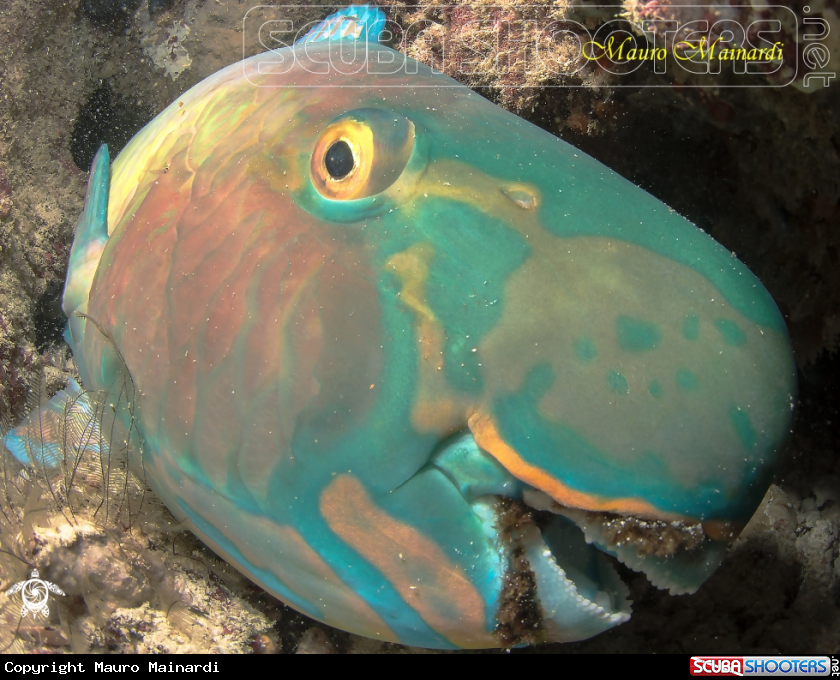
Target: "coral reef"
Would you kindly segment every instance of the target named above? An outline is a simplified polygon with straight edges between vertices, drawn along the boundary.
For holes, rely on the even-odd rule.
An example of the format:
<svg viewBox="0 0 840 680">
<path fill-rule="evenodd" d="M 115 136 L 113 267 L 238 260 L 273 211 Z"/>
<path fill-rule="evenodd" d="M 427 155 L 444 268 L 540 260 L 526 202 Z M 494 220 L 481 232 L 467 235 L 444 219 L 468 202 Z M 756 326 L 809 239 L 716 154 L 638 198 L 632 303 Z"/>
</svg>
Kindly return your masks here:
<svg viewBox="0 0 840 680">
<path fill-rule="evenodd" d="M 615 82 L 615 76 L 582 56 L 579 29 L 596 27 L 606 15 L 602 9 L 579 4 L 546 1 L 531 3 L 505 2 L 403 4 L 389 1 L 380 4 L 389 12 L 389 28 L 394 35 L 392 44 L 410 56 L 480 91 L 504 107 L 517 112 L 533 109 L 547 90 L 564 102 L 571 113 L 564 119 L 570 127 L 586 134 L 598 133 L 603 120 L 612 113 L 610 85 Z"/>
<path fill-rule="evenodd" d="M 576 74 L 487 68 L 529 57 L 507 43 L 465 74 L 454 68 L 460 61 L 477 61 L 475 52 L 439 49 L 479 17 L 473 46 L 512 34 L 518 21 L 572 20 L 593 31 L 612 17 L 581 3 L 505 3 L 503 8 L 402 6 L 391 13 L 406 51 L 476 88 L 479 92 L 580 147 L 672 206 L 736 253 L 764 281 L 787 318 L 802 374 L 801 393 L 790 459 L 750 525 L 733 546 L 722 568 L 693 596 L 672 597 L 653 588 L 642 576 L 631 576 L 634 616 L 628 624 L 586 642 L 516 652 L 601 652 L 812 653 L 839 648 L 840 529 L 837 378 L 840 356 L 834 346 L 840 334 L 840 273 L 837 236 L 840 217 L 840 133 L 837 120 L 838 88 L 691 89 L 646 65 L 619 79 L 586 63 Z M 74 368 L 53 329 L 64 323 L 57 308 L 75 221 L 82 204 L 87 173 L 76 166 L 70 149 L 74 127 L 90 97 L 107 82 L 115 98 L 155 113 L 196 82 L 226 65 L 268 47 L 248 22 L 273 18 L 269 7 L 244 14 L 258 3 L 228 0 L 139 3 L 122 23 L 92 21 L 79 0 L 9 1 L 3 6 L 0 35 L 0 413 L 8 424 L 23 416 L 28 392 L 45 370 L 47 393 L 58 390 Z M 138 483 L 130 492 L 143 497 L 142 509 L 127 523 L 86 506 L 68 521 L 40 475 L 25 479 L 8 466 L 1 548 L 17 554 L 0 559 L 0 590 L 27 578 L 33 565 L 68 595 L 56 598 L 49 620 L 19 631 L 11 601 L 0 614 L 0 646 L 19 651 L 179 651 L 212 649 L 249 652 L 395 652 L 416 651 L 350 636 L 299 616 L 219 562 Z M 811 14 L 836 23 L 836 5 L 810 2 Z M 324 17 L 329 10 L 314 5 L 293 14 L 298 23 Z M 666 12 L 667 3 L 628 3 L 629 13 Z M 553 44 L 558 62 L 564 57 L 562 39 Z M 435 24 L 422 31 L 410 27 L 423 19 Z M 500 26 L 495 33 L 484 25 L 487 15 Z M 191 62 L 173 76 L 184 52 Z M 801 19 L 804 2 L 791 5 Z"/>
<path fill-rule="evenodd" d="M 126 460 L 114 449 L 105 449 L 101 459 L 92 418 L 73 421 L 68 414 L 59 426 L 65 443 L 59 468 L 47 469 L 36 463 L 25 469 L 8 455 L 3 461 L 0 530 L 0 578 L 4 584 L 25 581 L 31 565 L 37 564 L 40 578 L 56 584 L 63 594 L 51 596 L 55 605 L 45 617 L 22 611 L 21 595 L 3 600 L 0 606 L 0 650 L 29 652 L 53 650 L 168 653 L 209 651 L 238 652 L 274 649 L 278 641 L 271 629 L 280 617 L 270 617 L 248 602 L 247 594 L 257 590 L 242 577 L 203 548 L 140 484 L 142 472 L 126 474 Z M 36 461 L 41 439 L 34 430 L 32 461 Z M 230 597 L 233 589 L 241 596 Z"/>
</svg>

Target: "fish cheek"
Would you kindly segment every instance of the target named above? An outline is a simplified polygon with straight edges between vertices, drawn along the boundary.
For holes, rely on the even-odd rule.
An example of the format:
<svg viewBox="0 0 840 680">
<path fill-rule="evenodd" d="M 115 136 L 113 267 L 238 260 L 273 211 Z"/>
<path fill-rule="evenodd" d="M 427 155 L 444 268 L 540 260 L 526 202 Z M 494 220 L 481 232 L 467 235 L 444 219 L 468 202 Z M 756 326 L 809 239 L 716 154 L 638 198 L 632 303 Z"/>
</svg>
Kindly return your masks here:
<svg viewBox="0 0 840 680">
<path fill-rule="evenodd" d="M 300 415 L 299 425 L 305 425 L 306 431 L 317 432 L 322 444 L 341 438 L 352 424 L 361 422 L 373 405 L 377 397 L 383 361 L 381 314 L 378 291 L 375 285 L 373 272 L 365 265 L 362 253 L 353 248 L 342 248 L 332 261 L 326 262 L 319 271 L 313 283 L 322 333 L 321 351 L 313 369 L 313 376 L 320 387 L 317 397 Z"/>
</svg>

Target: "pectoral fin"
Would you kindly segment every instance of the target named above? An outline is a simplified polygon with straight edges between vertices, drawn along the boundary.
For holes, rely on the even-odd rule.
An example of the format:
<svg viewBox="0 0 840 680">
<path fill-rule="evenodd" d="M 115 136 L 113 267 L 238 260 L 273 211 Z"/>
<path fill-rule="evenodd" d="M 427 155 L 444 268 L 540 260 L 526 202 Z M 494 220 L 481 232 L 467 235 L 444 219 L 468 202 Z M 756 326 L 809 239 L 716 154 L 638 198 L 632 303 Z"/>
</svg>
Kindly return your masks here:
<svg viewBox="0 0 840 680">
<path fill-rule="evenodd" d="M 108 240 L 107 216 L 110 172 L 110 160 L 107 145 L 103 144 L 97 153 L 92 164 L 85 201 L 85 207 L 77 223 L 68 269 L 68 274 L 63 297 L 63 309 L 69 320 L 65 332 L 65 339 L 73 350 L 76 362 L 83 380 L 87 375 L 81 350 L 86 324 L 86 320 L 79 315 L 86 313 L 89 296 L 95 274 L 103 251 Z"/>
</svg>

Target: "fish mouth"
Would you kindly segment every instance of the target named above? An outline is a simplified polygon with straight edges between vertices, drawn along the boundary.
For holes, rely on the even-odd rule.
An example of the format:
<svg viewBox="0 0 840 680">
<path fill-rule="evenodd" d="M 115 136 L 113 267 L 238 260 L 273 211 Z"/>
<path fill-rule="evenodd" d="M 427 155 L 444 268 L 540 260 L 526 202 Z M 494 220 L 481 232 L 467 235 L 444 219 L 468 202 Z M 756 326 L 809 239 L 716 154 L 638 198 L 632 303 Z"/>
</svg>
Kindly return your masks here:
<svg viewBox="0 0 840 680">
<path fill-rule="evenodd" d="M 478 511 L 482 518 L 492 516 L 499 538 L 498 545 L 506 559 L 508 570 L 505 574 L 497 617 L 497 633 L 503 642 L 512 645 L 541 642 L 569 642 L 586 639 L 629 620 L 631 613 L 629 590 L 608 557 L 586 541 L 583 533 L 572 523 L 558 515 L 532 509 L 525 502 L 502 498 L 481 500 L 485 507 Z"/>
<path fill-rule="evenodd" d="M 496 632 L 503 644 L 513 646 L 546 642 L 571 642 L 590 638 L 631 619 L 630 590 L 619 573 L 640 572 L 657 588 L 669 590 L 672 595 L 693 593 L 721 563 L 727 543 L 710 539 L 699 522 L 651 520 L 561 506 L 544 492 L 520 482 L 478 446 L 470 433 L 463 433 L 448 441 L 442 451 L 433 458 L 432 464 L 446 474 L 481 520 L 483 530 L 494 544 L 504 570 L 496 618 Z"/>
</svg>

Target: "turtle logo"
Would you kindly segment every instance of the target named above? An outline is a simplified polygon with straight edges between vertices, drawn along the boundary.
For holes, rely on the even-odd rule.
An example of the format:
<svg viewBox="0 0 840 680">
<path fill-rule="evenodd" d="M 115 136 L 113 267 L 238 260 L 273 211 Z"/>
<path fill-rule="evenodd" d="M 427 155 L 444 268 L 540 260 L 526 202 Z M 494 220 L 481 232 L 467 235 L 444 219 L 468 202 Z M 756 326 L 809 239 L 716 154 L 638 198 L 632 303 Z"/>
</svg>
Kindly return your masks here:
<svg viewBox="0 0 840 680">
<path fill-rule="evenodd" d="M 64 596 L 65 594 L 59 587 L 50 582 L 40 579 L 38 569 L 33 569 L 29 580 L 19 582 L 10 588 L 5 595 L 10 596 L 21 592 L 23 603 L 21 610 L 21 617 L 25 617 L 31 612 L 34 616 L 41 614 L 45 617 L 49 616 L 48 598 L 50 592 Z"/>
</svg>

